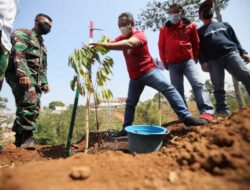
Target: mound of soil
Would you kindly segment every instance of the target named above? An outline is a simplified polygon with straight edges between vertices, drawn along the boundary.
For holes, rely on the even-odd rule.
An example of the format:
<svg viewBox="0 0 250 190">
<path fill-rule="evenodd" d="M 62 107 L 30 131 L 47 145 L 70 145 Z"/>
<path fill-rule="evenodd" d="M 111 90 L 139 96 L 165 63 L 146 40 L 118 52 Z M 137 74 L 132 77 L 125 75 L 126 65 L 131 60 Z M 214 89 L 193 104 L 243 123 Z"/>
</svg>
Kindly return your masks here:
<svg viewBox="0 0 250 190">
<path fill-rule="evenodd" d="M 0 170 L 0 189 L 5 190 L 16 189 L 14 190 L 45 189 L 83 189 L 94 190 L 98 189 L 105 190 L 117 189 L 126 190 L 161 190 L 166 189 L 189 190 L 239 189 L 249 189 L 250 179 L 250 107 L 246 107 L 239 112 L 233 114 L 229 117 L 225 119 L 220 119 L 216 122 L 203 127 L 197 127 L 192 130 L 187 132 L 182 130 L 182 124 L 177 124 L 169 126 L 171 133 L 165 140 L 164 145 L 160 152 L 147 154 L 126 154 L 126 142 L 117 142 L 105 141 L 102 149 L 95 148 L 96 144 L 95 142 L 92 154 L 78 153 L 71 157 L 58 159 L 63 148 L 61 147 L 54 152 L 53 148 L 49 147 L 42 147 L 36 151 L 27 153 L 33 154 L 32 159 L 25 158 L 23 150 L 17 150 L 13 146 L 13 152 L 9 152 L 9 157 L 4 149 L 0 156 L 0 162 L 10 163 L 15 162 L 16 157 L 22 157 L 24 164 L 8 168 L 7 166 Z M 123 150 L 121 151 L 107 151 L 109 148 L 113 150 Z M 7 161 L 11 158 L 11 162 Z"/>
</svg>

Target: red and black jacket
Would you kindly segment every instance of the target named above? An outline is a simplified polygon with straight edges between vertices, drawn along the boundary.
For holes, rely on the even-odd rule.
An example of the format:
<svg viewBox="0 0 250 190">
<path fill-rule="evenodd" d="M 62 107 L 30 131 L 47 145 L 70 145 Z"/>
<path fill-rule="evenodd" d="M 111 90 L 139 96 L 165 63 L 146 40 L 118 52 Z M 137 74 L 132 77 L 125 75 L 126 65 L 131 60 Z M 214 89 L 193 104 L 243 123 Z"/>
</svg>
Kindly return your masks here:
<svg viewBox="0 0 250 190">
<path fill-rule="evenodd" d="M 161 27 L 159 38 L 158 45 L 160 57 L 164 64 L 171 64 L 176 63 L 178 64 L 190 59 L 198 59 L 199 45 L 199 38 L 196 26 L 196 24 L 186 19 L 182 19 L 177 25 L 175 25 L 168 23 L 162 28 Z"/>
</svg>

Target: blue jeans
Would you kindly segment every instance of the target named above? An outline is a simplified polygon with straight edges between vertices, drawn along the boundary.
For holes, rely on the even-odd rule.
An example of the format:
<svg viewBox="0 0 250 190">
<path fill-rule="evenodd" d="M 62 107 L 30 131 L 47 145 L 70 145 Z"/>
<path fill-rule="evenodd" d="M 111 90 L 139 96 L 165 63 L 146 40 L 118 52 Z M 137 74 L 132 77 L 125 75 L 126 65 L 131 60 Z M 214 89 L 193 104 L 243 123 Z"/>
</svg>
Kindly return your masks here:
<svg viewBox="0 0 250 190">
<path fill-rule="evenodd" d="M 184 75 L 185 75 L 192 87 L 197 105 L 198 108 L 201 114 L 205 113 L 214 114 L 214 109 L 210 99 L 209 93 L 203 82 L 201 82 L 200 71 L 199 66 L 195 63 L 193 59 L 184 62 L 180 64 L 169 64 L 168 68 L 169 68 L 170 77 L 172 85 L 176 88 L 181 95 L 184 101 L 185 101 L 184 88 Z"/>
<path fill-rule="evenodd" d="M 161 71 L 157 69 L 154 69 L 149 72 L 135 80 L 130 80 L 129 84 L 128 95 L 126 103 L 125 114 L 124 122 L 123 126 L 125 127 L 131 125 L 132 125 L 134 119 L 135 109 L 136 106 L 139 100 L 140 96 L 143 91 L 144 87 L 147 86 L 151 87 L 160 92 L 166 97 L 176 114 L 182 119 L 184 119 L 190 116 L 191 116 L 191 114 L 188 110 L 182 98 L 178 92 L 171 84 L 167 82 L 167 80 L 161 72 Z"/>
<path fill-rule="evenodd" d="M 214 94 L 216 101 L 216 110 L 218 113 L 223 112 L 228 112 L 229 108 L 226 102 L 226 93 L 224 89 L 225 71 L 225 69 L 237 80 L 243 83 L 249 95 L 250 95 L 250 70 L 249 70 L 237 51 L 235 51 L 214 60 L 208 61 L 209 71 L 212 83 L 214 87 Z"/>
</svg>

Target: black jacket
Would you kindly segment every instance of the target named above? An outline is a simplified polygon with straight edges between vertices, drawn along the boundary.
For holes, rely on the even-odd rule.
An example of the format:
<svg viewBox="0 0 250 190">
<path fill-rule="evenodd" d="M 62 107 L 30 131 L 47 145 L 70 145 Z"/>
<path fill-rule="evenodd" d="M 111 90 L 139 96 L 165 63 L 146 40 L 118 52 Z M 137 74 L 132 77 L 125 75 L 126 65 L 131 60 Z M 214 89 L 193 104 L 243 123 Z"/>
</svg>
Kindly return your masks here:
<svg viewBox="0 0 250 190">
<path fill-rule="evenodd" d="M 248 54 L 247 53 L 241 46 L 233 29 L 228 23 L 224 22 L 213 22 L 211 23 L 203 26 L 198 29 L 198 32 L 200 40 L 200 44 L 199 59 L 201 64 L 208 61 L 216 59 L 229 53 L 235 51 L 239 51 L 240 55 L 244 54 Z"/>
</svg>

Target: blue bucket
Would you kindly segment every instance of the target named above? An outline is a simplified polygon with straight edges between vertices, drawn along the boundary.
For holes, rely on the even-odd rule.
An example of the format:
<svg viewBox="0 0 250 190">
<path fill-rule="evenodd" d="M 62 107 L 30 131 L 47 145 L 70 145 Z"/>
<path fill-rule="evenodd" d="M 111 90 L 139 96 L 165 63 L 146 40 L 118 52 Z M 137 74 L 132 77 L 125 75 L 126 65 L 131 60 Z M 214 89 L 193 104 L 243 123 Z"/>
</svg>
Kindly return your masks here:
<svg viewBox="0 0 250 190">
<path fill-rule="evenodd" d="M 130 153 L 148 153 L 152 152 L 159 151 L 162 145 L 163 140 L 164 136 L 168 134 L 168 130 L 164 128 L 159 126 L 147 125 L 133 125 L 131 126 L 127 126 L 125 129 L 128 134 L 128 139 L 129 149 Z"/>
</svg>

